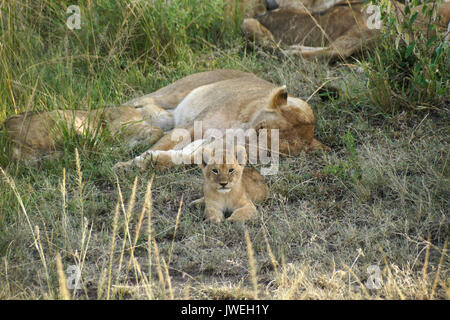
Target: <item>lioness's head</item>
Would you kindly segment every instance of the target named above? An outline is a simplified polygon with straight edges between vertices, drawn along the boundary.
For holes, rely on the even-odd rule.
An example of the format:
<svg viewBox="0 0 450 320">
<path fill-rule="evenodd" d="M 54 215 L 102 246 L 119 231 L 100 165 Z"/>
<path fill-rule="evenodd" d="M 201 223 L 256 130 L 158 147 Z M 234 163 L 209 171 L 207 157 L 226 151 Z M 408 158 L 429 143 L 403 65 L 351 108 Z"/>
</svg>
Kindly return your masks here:
<svg viewBox="0 0 450 320">
<path fill-rule="evenodd" d="M 229 193 L 241 180 L 243 171 L 247 157 L 245 148 L 241 146 L 238 146 L 229 151 L 225 150 L 213 151 L 207 148 L 203 148 L 203 160 L 200 166 L 202 169 L 206 184 L 211 188 L 221 193 Z"/>
<path fill-rule="evenodd" d="M 272 150 L 271 145 L 271 130 L 278 129 L 279 139 L 279 151 L 281 154 L 296 155 L 302 150 L 306 151 L 310 150 L 323 149 L 327 150 L 328 148 L 314 138 L 315 118 L 314 114 L 310 106 L 304 101 L 298 98 L 289 96 L 285 87 L 280 87 L 273 90 L 268 96 L 265 102 L 266 108 L 256 116 L 252 121 L 253 128 L 258 132 L 262 129 L 266 129 L 268 134 L 267 141 L 268 150 Z"/>
</svg>

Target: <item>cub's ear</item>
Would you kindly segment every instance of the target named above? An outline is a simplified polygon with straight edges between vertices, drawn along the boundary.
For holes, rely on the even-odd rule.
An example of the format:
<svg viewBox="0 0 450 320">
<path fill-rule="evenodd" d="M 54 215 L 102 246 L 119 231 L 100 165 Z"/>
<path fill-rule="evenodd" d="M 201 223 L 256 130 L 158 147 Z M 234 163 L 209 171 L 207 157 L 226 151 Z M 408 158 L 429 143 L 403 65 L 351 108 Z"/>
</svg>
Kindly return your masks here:
<svg viewBox="0 0 450 320">
<path fill-rule="evenodd" d="M 211 160 L 214 156 L 214 152 L 210 149 L 206 147 L 205 147 L 203 148 L 202 149 L 202 160 L 200 164 L 199 165 L 202 169 L 208 165 L 211 161 Z"/>
<path fill-rule="evenodd" d="M 287 105 L 288 94 L 285 86 L 274 89 L 271 93 L 269 100 L 269 104 L 268 108 L 271 109 L 276 109 L 283 105 Z"/>
<path fill-rule="evenodd" d="M 235 148 L 236 159 L 238 163 L 240 166 L 244 166 L 246 163 L 247 159 L 247 155 L 245 147 L 240 145 L 236 145 Z"/>
</svg>

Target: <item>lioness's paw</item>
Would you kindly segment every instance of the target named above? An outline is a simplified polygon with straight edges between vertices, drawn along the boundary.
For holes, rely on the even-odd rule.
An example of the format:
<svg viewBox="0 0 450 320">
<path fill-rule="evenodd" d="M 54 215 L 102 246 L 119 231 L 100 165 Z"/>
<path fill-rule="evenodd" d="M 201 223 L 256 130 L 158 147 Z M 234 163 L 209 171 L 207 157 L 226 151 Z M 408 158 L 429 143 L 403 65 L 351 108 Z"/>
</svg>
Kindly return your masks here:
<svg viewBox="0 0 450 320">
<path fill-rule="evenodd" d="M 137 157 L 129 161 L 125 162 L 120 162 L 114 165 L 113 168 L 114 171 L 124 171 L 136 168 L 141 171 L 142 171 L 146 170 L 151 163 L 152 162 L 151 153 L 147 153 L 145 154 Z"/>
<path fill-rule="evenodd" d="M 129 161 L 125 162 L 119 162 L 114 165 L 112 169 L 113 169 L 113 171 L 117 172 L 121 171 L 125 171 L 130 170 L 133 166 L 132 161 Z"/>
</svg>

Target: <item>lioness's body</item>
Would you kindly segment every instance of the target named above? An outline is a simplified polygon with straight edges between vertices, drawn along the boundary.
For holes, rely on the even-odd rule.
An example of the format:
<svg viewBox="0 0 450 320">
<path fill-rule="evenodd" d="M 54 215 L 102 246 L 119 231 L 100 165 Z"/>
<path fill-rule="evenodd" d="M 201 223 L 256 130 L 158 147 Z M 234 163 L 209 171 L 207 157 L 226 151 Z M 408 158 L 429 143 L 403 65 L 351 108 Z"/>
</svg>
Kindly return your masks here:
<svg viewBox="0 0 450 320">
<path fill-rule="evenodd" d="M 120 131 L 124 131 L 124 143 L 131 147 L 142 139 L 150 143 L 157 141 L 150 150 L 129 162 L 116 164 L 115 168 L 129 167 L 133 165 L 145 169 L 152 160 L 162 167 L 174 166 L 172 151 L 182 149 L 189 153 L 195 151 L 191 144 L 199 142 L 203 137 L 194 137 L 194 122 L 200 122 L 204 133 L 209 129 L 215 129 L 223 133 L 228 129 L 265 129 L 279 129 L 280 144 L 279 153 L 295 155 L 301 151 L 315 150 L 324 146 L 314 138 L 315 117 L 310 106 L 302 100 L 288 95 L 284 87 L 279 87 L 252 74 L 236 70 L 216 70 L 191 75 L 175 82 L 155 92 L 130 101 L 121 107 L 100 109 L 91 111 L 68 111 L 60 110 L 35 114 L 25 114 L 11 117 L 5 122 L 7 136 L 13 143 L 13 158 L 20 159 L 37 160 L 54 149 L 61 138 L 61 132 L 55 129 L 56 123 L 63 122 L 67 128 L 73 128 L 78 133 L 92 132 L 107 125 L 114 136 Z M 181 142 L 172 140 L 173 130 L 162 136 L 162 130 L 183 128 L 187 130 L 190 140 Z"/>
<path fill-rule="evenodd" d="M 130 161 L 117 164 L 115 168 L 126 168 L 134 165 L 144 170 L 154 160 L 158 166 L 168 167 L 174 164 L 172 160 L 173 150 L 180 150 L 187 147 L 190 152 L 195 151 L 188 145 L 200 138 L 194 136 L 194 122 L 201 122 L 203 134 L 210 129 L 215 129 L 223 133 L 228 129 L 237 128 L 244 129 L 279 129 L 280 141 L 280 153 L 296 155 L 302 150 L 314 150 L 324 146 L 314 138 L 315 117 L 310 106 L 302 100 L 288 95 L 284 87 L 279 87 L 250 73 L 234 70 L 217 70 L 192 75 L 179 80 L 168 86 L 148 95 L 129 101 L 125 105 L 136 107 L 143 114 L 153 114 L 157 113 L 166 120 L 162 125 L 165 129 L 174 128 L 182 128 L 189 132 L 190 140 L 181 142 L 172 140 L 172 130 L 163 136 L 151 149 L 140 156 Z"/>
<path fill-rule="evenodd" d="M 206 160 L 207 164 L 201 165 L 204 177 L 203 191 L 204 195 L 205 211 L 206 221 L 219 222 L 223 220 L 225 212 L 232 212 L 227 220 L 233 222 L 243 222 L 256 217 L 257 210 L 254 204 L 265 199 L 268 194 L 268 188 L 262 176 L 255 170 L 251 168 L 245 167 L 245 148 L 238 147 L 239 156 L 234 156 L 231 162 L 222 161 L 219 163 L 212 159 Z M 236 158 L 241 158 L 240 162 Z M 225 160 L 224 156 L 221 160 Z"/>
<path fill-rule="evenodd" d="M 233 14 L 237 11 L 243 13 L 246 18 L 252 18 L 258 15 L 262 15 L 268 10 L 274 10 L 278 8 L 293 8 L 303 10 L 308 10 L 312 12 L 317 12 L 326 10 L 338 3 L 344 0 L 237 0 L 226 0 L 227 8 L 227 12 Z M 355 2 L 355 0 L 351 0 L 350 2 Z"/>
<path fill-rule="evenodd" d="M 376 25 L 376 12 L 368 10 L 363 1 L 354 0 L 328 1 L 318 1 L 295 0 L 286 1 L 278 0 L 279 8 L 243 21 L 242 27 L 245 37 L 265 47 L 275 48 L 280 45 L 289 47 L 284 52 L 301 55 L 306 58 L 321 57 L 326 57 L 332 60 L 339 58 L 346 58 L 365 48 L 371 48 L 379 39 L 381 27 Z M 441 16 L 440 27 L 446 29 L 450 20 L 450 3 L 438 4 L 438 15 Z M 404 5 L 395 1 L 391 1 L 391 6 L 399 19 L 403 20 L 404 10 Z M 414 9 L 419 13 L 416 23 L 420 25 L 425 25 L 421 6 Z"/>
<path fill-rule="evenodd" d="M 160 138 L 163 134 L 162 130 L 144 122 L 141 113 L 134 108 L 122 106 L 88 111 L 82 110 L 56 110 L 48 112 L 38 113 L 26 113 L 12 116 L 5 121 L 4 125 L 6 129 L 6 137 L 12 144 L 12 158 L 16 160 L 22 160 L 34 162 L 39 160 L 48 155 L 52 158 L 58 154 L 57 149 L 58 145 L 61 141 L 65 130 L 72 131 L 77 134 L 98 134 L 105 126 L 114 135 L 120 135 L 122 139 L 130 148 L 140 142 L 146 142 L 151 144 Z"/>
</svg>

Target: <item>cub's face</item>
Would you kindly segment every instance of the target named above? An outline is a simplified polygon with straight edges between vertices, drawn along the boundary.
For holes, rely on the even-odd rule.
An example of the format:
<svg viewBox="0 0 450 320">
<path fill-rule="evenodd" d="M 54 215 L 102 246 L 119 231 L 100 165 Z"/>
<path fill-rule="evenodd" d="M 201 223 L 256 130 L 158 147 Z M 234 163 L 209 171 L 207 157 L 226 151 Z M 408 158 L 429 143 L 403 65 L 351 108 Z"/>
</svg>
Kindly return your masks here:
<svg viewBox="0 0 450 320">
<path fill-rule="evenodd" d="M 227 193 L 231 191 L 235 185 L 239 183 L 242 176 L 243 168 L 239 165 L 237 163 L 233 164 L 217 164 L 213 163 L 208 165 L 203 168 L 203 173 L 206 181 L 210 187 L 220 193 Z"/>
<path fill-rule="evenodd" d="M 201 166 L 207 187 L 220 193 L 229 193 L 234 187 L 240 183 L 242 176 L 246 155 L 245 148 L 239 148 L 236 155 L 236 149 L 233 155 L 226 157 L 226 150 L 220 155 L 218 154 L 214 155 L 214 153 L 208 150 L 205 150 L 203 156 L 203 163 Z"/>
</svg>

